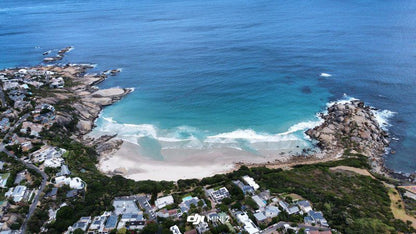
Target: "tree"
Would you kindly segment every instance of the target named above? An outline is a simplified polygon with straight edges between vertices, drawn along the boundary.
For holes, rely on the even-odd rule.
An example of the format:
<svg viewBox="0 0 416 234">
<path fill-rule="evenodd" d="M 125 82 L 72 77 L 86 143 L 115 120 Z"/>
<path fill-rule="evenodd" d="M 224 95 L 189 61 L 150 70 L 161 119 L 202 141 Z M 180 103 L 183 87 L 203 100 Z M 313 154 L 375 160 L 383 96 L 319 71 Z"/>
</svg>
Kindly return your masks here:
<svg viewBox="0 0 416 234">
<path fill-rule="evenodd" d="M 117 229 L 117 234 L 126 234 L 126 230 L 127 231 L 125 227 L 122 228 L 118 230 Z"/>
<path fill-rule="evenodd" d="M 85 232 L 81 230 L 83 229 L 77 228 L 79 229 L 77 229 L 72 233 L 75 234 L 82 234 Z"/>
<path fill-rule="evenodd" d="M 141 233 L 157 233 L 159 229 L 159 227 L 157 223 L 152 222 L 152 223 L 147 224 L 143 229 Z"/>
</svg>

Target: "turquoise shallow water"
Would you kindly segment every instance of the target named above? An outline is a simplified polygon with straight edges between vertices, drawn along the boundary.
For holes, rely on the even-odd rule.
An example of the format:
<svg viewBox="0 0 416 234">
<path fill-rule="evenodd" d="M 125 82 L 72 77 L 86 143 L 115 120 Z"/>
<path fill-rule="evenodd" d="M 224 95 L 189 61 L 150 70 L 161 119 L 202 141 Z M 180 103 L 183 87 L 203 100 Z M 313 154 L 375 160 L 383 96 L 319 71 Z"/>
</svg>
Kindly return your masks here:
<svg viewBox="0 0 416 234">
<path fill-rule="evenodd" d="M 63 61 L 97 63 L 97 69 L 122 68 L 122 73 L 105 81 L 100 87 L 122 86 L 136 88 L 134 92 L 118 103 L 105 109 L 97 123 L 97 130 L 117 132 L 124 138 L 144 146 L 142 154 L 159 159 L 163 158 L 160 149 L 166 148 L 206 149 L 210 148 L 229 147 L 257 153 L 258 149 L 293 148 L 310 146 L 301 131 L 316 124 L 316 113 L 323 110 L 327 102 L 342 98 L 344 94 L 361 99 L 376 107 L 397 112 L 389 121 L 391 134 L 400 140 L 391 144 L 397 154 L 387 156 L 387 165 L 395 170 L 412 171 L 416 169 L 415 143 L 416 137 L 416 125 L 413 120 L 416 114 L 415 99 L 416 49 L 414 41 L 416 35 L 415 1 L 353 1 L 345 2 L 323 1 L 299 1 L 295 2 L 275 1 L 116 1 L 34 1 L 5 0 L 0 7 L 0 67 L 38 64 L 42 59 L 42 51 L 73 45 L 75 49 Z M 320 73 L 330 73 L 332 77 L 321 77 Z"/>
</svg>

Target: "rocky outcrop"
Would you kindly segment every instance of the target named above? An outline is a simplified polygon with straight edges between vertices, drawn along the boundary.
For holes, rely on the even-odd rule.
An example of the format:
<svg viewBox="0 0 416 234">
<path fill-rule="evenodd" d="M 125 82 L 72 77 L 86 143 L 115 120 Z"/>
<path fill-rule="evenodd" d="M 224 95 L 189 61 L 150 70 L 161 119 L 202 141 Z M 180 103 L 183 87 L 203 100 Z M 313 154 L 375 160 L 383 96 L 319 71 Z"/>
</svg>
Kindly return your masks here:
<svg viewBox="0 0 416 234">
<path fill-rule="evenodd" d="M 116 135 L 104 135 L 97 138 L 85 138 L 83 142 L 89 146 L 95 147 L 96 150 L 99 155 L 104 156 L 112 154 L 120 148 L 123 142 L 121 139 L 118 139 L 114 138 L 118 135 L 114 134 Z"/>
<path fill-rule="evenodd" d="M 327 108 L 327 113 L 321 114 L 321 118 L 324 120 L 323 124 L 312 129 L 307 130 L 305 134 L 318 141 L 317 145 L 323 150 L 327 152 L 338 152 L 348 150 L 354 153 L 360 153 L 370 158 L 376 171 L 381 172 L 384 167 L 384 163 L 382 155 L 385 153 L 385 149 L 389 144 L 388 134 L 381 128 L 378 123 L 371 107 L 367 106 L 362 102 L 357 100 L 336 103 Z"/>
<path fill-rule="evenodd" d="M 52 57 L 47 57 L 42 60 L 46 63 L 48 63 L 55 62 L 63 59 L 66 53 L 73 49 L 73 47 L 71 46 L 64 48 L 60 50 L 57 52 L 56 56 Z M 52 51 L 46 51 L 48 52 L 44 52 L 43 55 L 47 55 Z"/>
</svg>

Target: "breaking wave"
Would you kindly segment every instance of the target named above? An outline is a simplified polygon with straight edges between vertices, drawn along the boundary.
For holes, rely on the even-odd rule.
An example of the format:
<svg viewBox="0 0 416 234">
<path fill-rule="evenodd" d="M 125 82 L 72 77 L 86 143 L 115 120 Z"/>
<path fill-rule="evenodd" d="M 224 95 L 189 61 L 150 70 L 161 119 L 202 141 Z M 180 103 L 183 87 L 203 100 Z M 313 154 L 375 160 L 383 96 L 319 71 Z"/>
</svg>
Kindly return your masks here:
<svg viewBox="0 0 416 234">
<path fill-rule="evenodd" d="M 370 108 L 372 108 L 372 112 L 375 117 L 377 122 L 382 129 L 386 131 L 388 131 L 389 126 L 392 126 L 390 122 L 389 122 L 392 117 L 398 113 L 388 110 L 380 110 L 373 107 Z M 330 102 L 328 102 L 326 106 L 329 107 L 333 105 L 333 104 L 342 103 L 347 103 L 351 101 L 358 100 L 360 100 L 359 99 L 349 96 L 345 93 L 342 98 L 336 101 Z"/>
<path fill-rule="evenodd" d="M 161 145 L 163 149 L 177 149 L 186 148 L 199 149 L 220 148 L 225 147 L 242 150 L 253 150 L 251 151 L 274 149 L 281 147 L 290 148 L 290 147 L 297 148 L 301 146 L 305 147 L 310 146 L 309 138 L 303 132 L 320 124 L 323 121 L 317 117 L 315 121 L 307 121 L 298 123 L 291 126 L 284 132 L 274 134 L 263 132 L 258 132 L 252 129 L 238 129 L 230 132 L 218 133 L 213 133 L 189 126 L 181 126 L 171 129 L 160 129 L 154 125 L 150 124 L 123 124 L 116 121 L 109 117 L 101 117 L 94 131 L 100 133 L 117 133 L 119 138 L 135 144 L 140 144 L 140 138 L 150 138 L 158 141 Z"/>
<path fill-rule="evenodd" d="M 219 148 L 227 148 L 240 150 L 255 153 L 267 151 L 301 152 L 302 149 L 313 148 L 313 144 L 311 140 L 305 133 L 306 130 L 313 128 L 323 123 L 323 121 L 318 114 L 313 119 L 297 123 L 289 127 L 283 132 L 274 133 L 257 131 L 249 128 L 245 129 L 238 129 L 227 132 L 212 132 L 190 126 L 180 126 L 169 129 L 163 129 L 151 124 L 126 124 L 117 122 L 111 118 L 102 116 L 98 119 L 97 126 L 94 130 L 95 133 L 102 134 L 112 134 L 117 133 L 118 137 L 131 143 L 139 145 L 144 148 L 154 146 L 158 146 L 158 152 L 163 149 L 197 149 L 201 150 Z M 373 113 L 380 126 L 385 130 L 390 126 L 388 121 L 395 113 L 388 110 L 377 110 L 373 109 Z M 337 103 L 346 103 L 358 99 L 345 95 L 340 99 L 326 104 L 327 107 Z M 156 151 L 154 150 L 147 150 L 150 152 Z"/>
</svg>

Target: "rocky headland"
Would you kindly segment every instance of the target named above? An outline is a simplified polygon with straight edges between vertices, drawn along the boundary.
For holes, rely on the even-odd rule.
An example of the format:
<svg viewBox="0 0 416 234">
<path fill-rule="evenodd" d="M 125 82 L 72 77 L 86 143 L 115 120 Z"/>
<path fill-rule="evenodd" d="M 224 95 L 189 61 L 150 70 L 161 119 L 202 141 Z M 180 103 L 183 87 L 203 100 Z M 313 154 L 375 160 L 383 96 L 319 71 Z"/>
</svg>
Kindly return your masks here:
<svg viewBox="0 0 416 234">
<path fill-rule="evenodd" d="M 104 136 L 97 139 L 93 139 L 86 136 L 94 126 L 95 121 L 98 117 L 104 106 L 110 105 L 118 101 L 123 97 L 134 90 L 131 88 L 124 88 L 116 87 L 105 89 L 100 89 L 96 86 L 110 76 L 116 76 L 122 69 L 112 69 L 97 73 L 88 73 L 95 65 L 87 64 L 62 64 L 52 63 L 60 60 L 74 48 L 70 46 L 62 49 L 57 52 L 57 56 L 52 59 L 48 57 L 43 60 L 46 64 L 30 67 L 23 67 L 6 69 L 1 71 L 2 76 L 13 78 L 4 83 L 5 89 L 9 86 L 14 89 L 23 85 L 34 86 L 33 96 L 38 104 L 48 104 L 55 107 L 55 112 L 54 123 L 62 126 L 72 138 L 92 146 L 95 145 L 99 153 L 110 152 L 121 145 L 121 140 L 114 139 L 114 136 Z M 27 109 L 32 103 L 21 101 L 22 105 L 21 109 Z M 10 111 L 10 117 L 18 118 L 16 111 Z M 44 55 L 50 54 L 45 52 Z"/>
<path fill-rule="evenodd" d="M 90 146 L 94 146 L 98 153 L 103 156 L 108 156 L 114 154 L 124 142 L 113 135 L 109 136 L 93 137 L 87 134 L 93 129 L 95 121 L 104 107 L 113 104 L 132 91 L 133 89 L 116 87 L 107 89 L 99 89 L 96 85 L 121 71 L 120 69 L 109 70 L 98 73 L 87 73 L 93 66 L 89 64 L 51 64 L 24 69 L 33 73 L 46 74 L 39 76 L 39 80 L 34 79 L 34 75 L 29 76 L 31 80 L 53 84 L 48 88 L 42 90 L 38 95 L 37 103 L 46 103 L 57 107 L 56 112 L 56 123 L 66 128 L 72 137 Z M 384 166 L 384 158 L 385 150 L 389 143 L 388 134 L 377 121 L 374 109 L 357 100 L 336 102 L 327 108 L 326 112 L 321 114 L 322 124 L 312 129 L 307 130 L 306 134 L 314 140 L 321 151 L 317 152 L 313 150 L 305 153 L 304 157 L 297 155 L 279 158 L 264 165 L 266 166 L 299 164 L 320 161 L 336 160 L 346 152 L 363 154 L 368 157 L 375 172 L 385 174 L 389 172 Z M 66 47 L 57 53 L 62 58 L 73 47 Z M 252 166 L 259 166 L 255 163 L 251 164 L 246 162 L 234 162 L 237 166 L 242 164 Z M 21 68 L 9 70 L 9 72 L 18 72 Z"/>
<path fill-rule="evenodd" d="M 326 113 L 322 113 L 320 117 L 323 119 L 323 123 L 315 128 L 307 130 L 306 134 L 318 142 L 317 144 L 325 154 L 332 155 L 345 152 L 362 154 L 368 157 L 375 172 L 383 174 L 387 174 L 387 170 L 384 166 L 384 157 L 385 151 L 389 144 L 389 138 L 387 132 L 383 130 L 378 122 L 374 113 L 375 109 L 365 105 L 362 101 L 356 100 L 350 100 L 352 101 L 337 102 L 328 107 Z"/>
<path fill-rule="evenodd" d="M 85 72 L 91 67 L 90 65 L 76 64 L 69 64 L 62 66 L 58 65 L 39 67 L 41 69 L 45 69 L 56 76 L 63 77 L 66 84 L 64 88 L 54 90 L 53 95 L 49 95 L 38 101 L 53 105 L 65 103 L 68 103 L 68 108 L 57 111 L 56 118 L 57 123 L 65 126 L 72 122 L 76 121 L 75 135 L 82 136 L 90 132 L 93 128 L 95 119 L 98 117 L 103 107 L 113 104 L 129 93 L 133 91 L 133 89 L 127 88 L 118 88 L 100 89 L 94 85 L 96 85 L 106 79 L 107 75 L 103 73 L 96 74 L 98 73 L 90 74 Z"/>
</svg>

